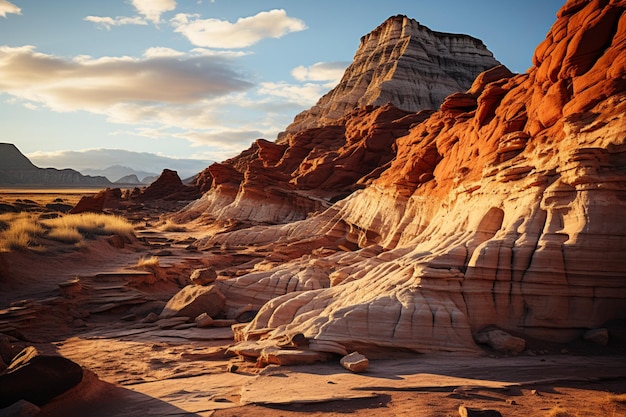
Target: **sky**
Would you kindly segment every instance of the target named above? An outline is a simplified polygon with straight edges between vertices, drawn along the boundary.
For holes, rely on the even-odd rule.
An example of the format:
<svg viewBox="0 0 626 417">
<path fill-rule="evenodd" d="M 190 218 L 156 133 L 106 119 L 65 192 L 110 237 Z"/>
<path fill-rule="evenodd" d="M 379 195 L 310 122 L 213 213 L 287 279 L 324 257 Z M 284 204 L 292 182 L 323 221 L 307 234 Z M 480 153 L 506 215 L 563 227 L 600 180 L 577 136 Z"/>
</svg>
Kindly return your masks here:
<svg viewBox="0 0 626 417">
<path fill-rule="evenodd" d="M 165 165 L 172 160 L 220 161 L 235 156 L 260 137 L 273 141 L 298 113 L 311 107 L 320 97 L 335 86 L 357 50 L 360 39 L 391 16 L 403 14 L 436 31 L 467 34 L 481 39 L 496 58 L 514 72 L 523 73 L 530 67 L 534 49 L 543 40 L 564 0 L 386 0 L 65 0 L 61 2 L 46 0 L 0 0 L 0 142 L 13 143 L 39 167 L 104 168 L 111 164 L 111 154 L 116 163 L 141 170 L 143 158 L 133 156 L 151 154 Z"/>
</svg>

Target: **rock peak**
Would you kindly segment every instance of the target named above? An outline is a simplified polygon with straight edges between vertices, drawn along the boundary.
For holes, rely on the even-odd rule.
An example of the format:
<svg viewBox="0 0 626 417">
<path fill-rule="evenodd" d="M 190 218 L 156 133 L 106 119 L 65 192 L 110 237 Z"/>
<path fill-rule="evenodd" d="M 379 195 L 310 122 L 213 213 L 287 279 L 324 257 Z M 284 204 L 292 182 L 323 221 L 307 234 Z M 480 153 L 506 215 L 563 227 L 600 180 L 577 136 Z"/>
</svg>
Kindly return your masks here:
<svg viewBox="0 0 626 417">
<path fill-rule="evenodd" d="M 403 110 L 415 112 L 426 109 L 437 109 L 447 95 L 467 90 L 478 74 L 499 64 L 493 55 L 479 39 L 466 35 L 437 32 L 404 15 L 397 15 L 389 18 L 370 33 L 362 37 L 352 63 L 346 70 L 339 84 L 312 107 L 296 116 L 293 123 L 279 136 L 279 142 L 286 142 L 289 136 L 305 129 L 330 125 L 356 108 L 372 105 L 378 106 L 390 103 Z"/>
</svg>

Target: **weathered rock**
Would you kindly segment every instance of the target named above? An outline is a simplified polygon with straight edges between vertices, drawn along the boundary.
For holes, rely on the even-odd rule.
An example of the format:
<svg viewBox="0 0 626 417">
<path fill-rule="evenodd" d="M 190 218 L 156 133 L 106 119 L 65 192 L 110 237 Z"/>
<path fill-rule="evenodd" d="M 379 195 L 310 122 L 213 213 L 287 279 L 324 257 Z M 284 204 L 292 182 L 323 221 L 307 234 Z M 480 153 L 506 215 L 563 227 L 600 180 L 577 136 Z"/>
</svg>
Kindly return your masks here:
<svg viewBox="0 0 626 417">
<path fill-rule="evenodd" d="M 490 409 L 483 409 L 471 408 L 461 405 L 459 408 L 459 415 L 462 417 L 502 417 L 502 415 L 499 411 Z"/>
<path fill-rule="evenodd" d="M 208 267 L 194 270 L 190 276 L 190 280 L 192 284 L 199 285 L 207 285 L 215 281 L 217 277 L 217 274 L 214 268 Z"/>
<path fill-rule="evenodd" d="M 292 365 L 309 364 L 317 362 L 323 362 L 328 359 L 328 355 L 322 352 L 317 352 L 308 350 L 284 349 L 266 348 L 261 353 L 257 360 L 257 363 L 262 366 L 269 364 L 282 365 Z"/>
<path fill-rule="evenodd" d="M 564 343 L 580 337 L 580 328 L 595 328 L 622 316 L 626 292 L 623 277 L 626 273 L 626 224 L 621 215 L 626 209 L 626 99 L 625 66 L 626 30 L 624 1 L 569 2 L 565 5 L 552 29 L 535 53 L 533 67 L 525 74 L 513 76 L 500 68 L 480 78 L 466 93 L 454 95 L 441 111 L 389 117 L 379 124 L 376 118 L 393 114 L 392 108 L 360 109 L 336 124 L 291 134 L 280 161 L 274 164 L 281 147 L 270 150 L 266 166 L 260 157 L 266 144 L 256 146 L 226 163 L 242 177 L 226 183 L 230 188 L 216 188 L 205 195 L 194 209 L 206 209 L 204 216 L 242 221 L 227 224 L 233 228 L 198 241 L 198 248 L 219 247 L 226 250 L 255 249 L 275 257 L 273 265 L 218 283 L 228 300 L 225 308 L 227 315 L 249 304 L 260 310 L 252 322 L 236 329 L 237 341 L 248 343 L 280 343 L 297 332 L 308 336 L 310 349 L 319 340 L 366 353 L 368 348 L 403 348 L 418 351 L 478 351 L 472 335 L 491 325 L 513 334 Z M 352 194 L 345 198 L 326 200 L 328 208 L 315 215 L 290 217 L 296 204 L 287 190 L 320 198 L 319 187 L 344 181 L 324 174 L 330 172 L 345 173 L 368 158 L 351 156 L 377 145 L 379 136 L 393 149 L 389 161 L 356 181 L 359 187 L 335 188 Z M 294 188 L 281 188 L 280 199 L 266 184 L 284 184 L 285 177 Z M 282 222 L 287 224 L 246 228 L 244 221 Z M 522 344 L 514 339 L 505 349 L 518 352 Z M 394 127 L 413 117 L 411 123 L 396 131 Z M 331 137 L 340 137 L 346 144 L 330 143 Z M 595 30 L 600 32 L 601 48 L 594 39 Z M 390 143 L 387 132 L 397 135 Z"/>
<path fill-rule="evenodd" d="M 117 188 L 107 188 L 107 189 L 100 191 L 93 196 L 85 196 L 68 212 L 71 214 L 75 214 L 87 212 L 102 213 L 105 208 L 115 208 L 119 206 L 122 195 L 121 189 Z"/>
<path fill-rule="evenodd" d="M 355 373 L 359 373 L 363 372 L 368 368 L 369 364 L 369 360 L 363 355 L 357 352 L 353 352 L 348 355 L 341 358 L 340 361 L 341 365 L 348 370 Z"/>
<path fill-rule="evenodd" d="M 604 346 L 608 345 L 609 339 L 609 333 L 608 329 L 604 328 L 597 328 L 599 329 L 594 329 L 586 331 L 583 336 L 584 340 L 590 341 L 599 345 Z"/>
<path fill-rule="evenodd" d="M 188 285 L 182 289 L 168 301 L 160 315 L 160 318 L 168 318 L 176 316 L 197 317 L 203 313 L 205 313 L 212 317 L 218 316 L 225 304 L 226 300 L 224 296 L 216 286 L 210 286 Z"/>
<path fill-rule="evenodd" d="M 521 353 L 525 348 L 526 343 L 524 339 L 513 336 L 499 329 L 489 329 L 477 333 L 475 337 L 475 342 L 483 344 L 488 344 L 493 349 L 500 352 L 511 353 Z"/>
<path fill-rule="evenodd" d="M 78 364 L 66 358 L 59 356 L 42 355 L 33 347 L 28 347 L 15 357 L 9 366 L 0 376 L 0 408 L 6 407 L 20 400 L 25 400 L 38 406 L 42 406 L 52 399 L 76 385 L 82 380 L 83 370 Z"/>
<path fill-rule="evenodd" d="M 285 143 L 288 137 L 303 130 L 332 124 L 355 108 L 371 105 L 383 105 L 390 103 L 402 109 L 416 112 L 425 109 L 436 109 L 450 94 L 467 90 L 478 74 L 500 64 L 481 41 L 466 35 L 435 32 L 406 16 L 398 15 L 388 19 L 372 32 L 362 37 L 352 63 L 346 70 L 339 84 L 319 100 L 316 105 L 296 116 L 293 123 L 288 127 L 279 142 Z"/>
<path fill-rule="evenodd" d="M 211 327 L 214 321 L 207 313 L 202 313 L 194 319 L 196 326 L 200 328 L 209 327 Z"/>
</svg>

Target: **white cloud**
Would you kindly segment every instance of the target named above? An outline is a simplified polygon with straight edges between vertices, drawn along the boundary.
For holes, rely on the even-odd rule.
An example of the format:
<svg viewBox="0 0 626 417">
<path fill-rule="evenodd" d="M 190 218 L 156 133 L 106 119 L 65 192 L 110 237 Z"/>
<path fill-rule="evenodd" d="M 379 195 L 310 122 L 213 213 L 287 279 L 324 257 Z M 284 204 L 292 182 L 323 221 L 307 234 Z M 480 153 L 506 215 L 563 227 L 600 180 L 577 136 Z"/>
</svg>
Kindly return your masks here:
<svg viewBox="0 0 626 417">
<path fill-rule="evenodd" d="M 5 19 L 7 14 L 16 14 L 20 15 L 21 13 L 21 9 L 17 6 L 10 2 L 6 0 L 0 0 L 0 16 L 4 17 Z"/>
<path fill-rule="evenodd" d="M 243 48 L 248 47 L 266 38 L 279 38 L 288 33 L 301 31 L 306 29 L 305 23 L 300 19 L 289 17 L 284 9 L 276 9 L 265 12 L 261 12 L 253 16 L 240 18 L 234 23 L 225 20 L 213 19 L 200 19 L 198 14 L 178 14 L 170 21 L 176 32 L 181 32 L 193 45 L 212 48 Z"/>
<path fill-rule="evenodd" d="M 103 57 L 95 59 L 87 56 L 79 56 L 72 60 L 37 52 L 33 46 L 14 47 L 0 46 L 0 91 L 22 99 L 42 104 L 55 111 L 87 110 L 95 113 L 106 114 L 117 105 L 130 104 L 160 106 L 170 104 L 188 104 L 250 88 L 251 84 L 235 71 L 227 59 L 200 55 L 182 56 L 169 49 L 149 49 L 143 58 L 124 57 Z"/>
<path fill-rule="evenodd" d="M 350 63 L 348 62 L 319 62 L 308 67 L 300 66 L 293 69 L 291 73 L 294 78 L 299 81 L 325 81 L 332 82 L 334 86 L 340 81 L 346 69 Z"/>
<path fill-rule="evenodd" d="M 134 17 L 123 17 L 119 16 L 115 18 L 110 17 L 92 16 L 87 16 L 83 20 L 88 21 L 105 28 L 105 29 L 110 30 L 112 26 L 131 25 L 147 25 L 147 21 L 145 19 L 138 16 Z"/>
<path fill-rule="evenodd" d="M 173 11 L 176 7 L 176 0 L 132 0 L 131 2 L 133 6 L 137 9 L 137 11 L 147 19 L 157 25 L 160 22 L 161 16 L 164 12 Z"/>
</svg>

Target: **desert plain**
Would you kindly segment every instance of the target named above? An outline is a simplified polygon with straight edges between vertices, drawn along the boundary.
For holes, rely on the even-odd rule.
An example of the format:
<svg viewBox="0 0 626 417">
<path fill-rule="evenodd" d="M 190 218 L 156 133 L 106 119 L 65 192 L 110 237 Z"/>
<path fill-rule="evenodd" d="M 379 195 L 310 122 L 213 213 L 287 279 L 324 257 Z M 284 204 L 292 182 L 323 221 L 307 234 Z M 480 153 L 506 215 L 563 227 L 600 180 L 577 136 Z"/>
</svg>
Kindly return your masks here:
<svg viewBox="0 0 626 417">
<path fill-rule="evenodd" d="M 586 341 L 564 344 L 528 340 L 525 352 L 515 355 L 502 354 L 484 346 L 480 354 L 422 353 L 389 349 L 370 354 L 368 369 L 356 374 L 340 366 L 339 357 L 309 365 L 262 365 L 228 352 L 235 340 L 230 326 L 201 328 L 165 320 L 146 320 L 150 313 L 161 308 L 187 281 L 193 270 L 205 266 L 205 253 L 189 249 L 189 243 L 210 231 L 169 227 L 162 214 L 146 212 L 126 214 L 134 226 L 133 237 L 120 246 L 107 235 L 91 237 L 79 245 L 41 239 L 37 248 L 1 252 L 0 325 L 3 352 L 33 346 L 42 353 L 67 357 L 84 368 L 83 381 L 39 409 L 40 416 L 344 416 L 458 416 L 466 406 L 471 411 L 497 410 L 504 416 L 626 416 L 626 365 L 623 342 L 602 346 Z M 64 215 L 44 207 L 50 203 L 75 205 L 82 196 L 93 194 L 94 190 L 2 190 L 0 203 L 18 205 L 26 200 L 31 214 L 46 218 Z M 255 254 L 241 253 L 242 259 Z"/>
</svg>

